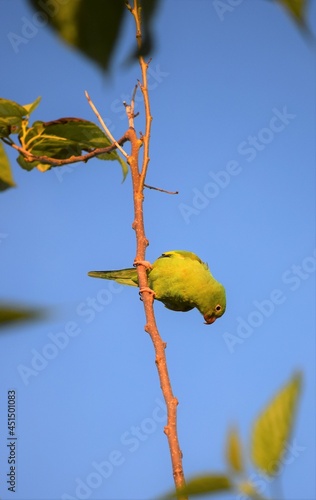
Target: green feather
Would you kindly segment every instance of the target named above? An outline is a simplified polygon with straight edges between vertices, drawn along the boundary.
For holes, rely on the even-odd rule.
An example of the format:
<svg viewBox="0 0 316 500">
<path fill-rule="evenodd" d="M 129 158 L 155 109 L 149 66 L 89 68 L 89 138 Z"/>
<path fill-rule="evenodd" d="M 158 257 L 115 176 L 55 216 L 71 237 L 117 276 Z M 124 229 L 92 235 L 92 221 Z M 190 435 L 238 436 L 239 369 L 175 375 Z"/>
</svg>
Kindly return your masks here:
<svg viewBox="0 0 316 500">
<path fill-rule="evenodd" d="M 126 268 L 128 269 L 109 271 L 90 271 L 87 276 L 117 281 L 115 282 L 125 285 L 138 287 L 138 281 L 137 272 L 136 268 Z"/>
<path fill-rule="evenodd" d="M 151 269 L 147 269 L 148 281 L 149 286 L 155 293 L 155 299 L 161 301 L 170 310 L 186 312 L 196 307 L 204 317 L 206 323 L 211 324 L 226 311 L 226 297 L 224 288 L 212 275 L 207 264 L 202 261 L 197 255 L 191 252 L 183 250 L 175 250 L 163 253 L 153 264 Z M 112 271 L 98 271 L 88 272 L 89 276 L 112 280 L 125 285 L 134 286 L 138 286 L 137 270 L 134 268 Z"/>
</svg>

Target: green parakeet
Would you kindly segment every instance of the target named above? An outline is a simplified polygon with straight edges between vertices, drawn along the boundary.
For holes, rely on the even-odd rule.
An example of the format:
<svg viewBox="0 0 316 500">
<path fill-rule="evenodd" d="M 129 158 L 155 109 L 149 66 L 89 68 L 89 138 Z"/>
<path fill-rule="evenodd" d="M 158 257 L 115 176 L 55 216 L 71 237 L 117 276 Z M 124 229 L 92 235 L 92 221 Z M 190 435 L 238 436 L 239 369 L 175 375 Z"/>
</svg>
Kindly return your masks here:
<svg viewBox="0 0 316 500">
<path fill-rule="evenodd" d="M 147 271 L 149 288 L 153 290 L 155 299 L 161 301 L 169 310 L 187 312 L 196 307 L 203 316 L 206 324 L 211 324 L 218 318 L 224 314 L 226 307 L 226 297 L 224 288 L 211 274 L 207 264 L 203 262 L 197 255 L 191 252 L 182 250 L 176 250 L 163 253 L 152 265 Z M 113 280 L 121 284 L 138 287 L 138 279 L 136 267 L 127 269 L 108 271 L 93 271 L 88 273 L 89 276 L 106 279 Z"/>
</svg>

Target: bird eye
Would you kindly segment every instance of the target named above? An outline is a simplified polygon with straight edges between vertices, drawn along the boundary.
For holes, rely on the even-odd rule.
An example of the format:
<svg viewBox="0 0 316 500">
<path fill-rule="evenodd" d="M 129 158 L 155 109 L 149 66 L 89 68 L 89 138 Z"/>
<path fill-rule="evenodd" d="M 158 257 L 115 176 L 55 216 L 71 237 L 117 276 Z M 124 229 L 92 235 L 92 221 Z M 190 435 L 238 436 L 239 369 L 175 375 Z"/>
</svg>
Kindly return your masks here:
<svg viewBox="0 0 316 500">
<path fill-rule="evenodd" d="M 218 312 L 222 310 L 220 309 L 222 309 L 220 305 L 217 305 L 215 308 L 215 310 Z"/>
</svg>

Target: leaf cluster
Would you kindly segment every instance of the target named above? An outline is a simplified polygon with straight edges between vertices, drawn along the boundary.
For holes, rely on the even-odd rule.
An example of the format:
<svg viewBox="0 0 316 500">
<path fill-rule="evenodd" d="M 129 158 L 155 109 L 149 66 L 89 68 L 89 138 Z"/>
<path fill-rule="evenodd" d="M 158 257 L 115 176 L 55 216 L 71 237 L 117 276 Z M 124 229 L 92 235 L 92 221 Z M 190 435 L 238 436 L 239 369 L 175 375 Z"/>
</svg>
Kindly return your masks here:
<svg viewBox="0 0 316 500">
<path fill-rule="evenodd" d="M 251 479 L 251 475 L 246 471 L 246 457 L 252 463 L 267 483 L 279 474 L 282 465 L 285 461 L 285 457 L 292 430 L 301 388 L 301 373 L 295 373 L 285 386 L 281 388 L 256 419 L 252 427 L 251 436 L 250 457 L 245 456 L 237 428 L 230 429 L 227 436 L 226 445 L 226 451 L 227 473 L 213 473 L 201 475 L 191 478 L 184 487 L 168 494 L 161 499 L 168 500 L 191 496 L 199 496 L 222 492 L 230 492 L 243 495 L 252 500 L 266 500 L 259 488 Z"/>
<path fill-rule="evenodd" d="M 0 190 L 4 190 L 15 185 L 9 161 L 4 149 L 3 142 L 18 151 L 17 163 L 25 170 L 30 171 L 36 168 L 40 171 L 44 172 L 54 167 L 80 161 L 85 161 L 94 156 L 101 160 L 111 161 L 116 160 L 120 163 L 124 180 L 128 172 L 127 165 L 114 149 L 112 143 L 102 130 L 94 123 L 83 119 L 74 117 L 62 118 L 48 122 L 36 121 L 30 126 L 29 121 L 30 115 L 39 104 L 40 98 L 36 99 L 33 103 L 22 106 L 14 101 L 0 98 Z M 14 141 L 13 135 L 17 135 L 19 145 Z"/>
</svg>

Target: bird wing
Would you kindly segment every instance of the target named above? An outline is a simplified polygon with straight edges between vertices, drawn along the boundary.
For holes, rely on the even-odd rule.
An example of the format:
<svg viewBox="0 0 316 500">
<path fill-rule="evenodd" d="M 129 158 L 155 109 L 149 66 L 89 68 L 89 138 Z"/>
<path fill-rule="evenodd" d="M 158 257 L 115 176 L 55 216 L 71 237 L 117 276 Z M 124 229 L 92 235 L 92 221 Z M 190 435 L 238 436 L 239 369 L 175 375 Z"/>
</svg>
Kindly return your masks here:
<svg viewBox="0 0 316 500">
<path fill-rule="evenodd" d="M 138 283 L 137 270 L 134 268 L 127 268 L 127 269 L 108 271 L 92 271 L 88 273 L 88 276 L 98 278 L 113 280 L 120 284 L 137 287 Z"/>
</svg>

